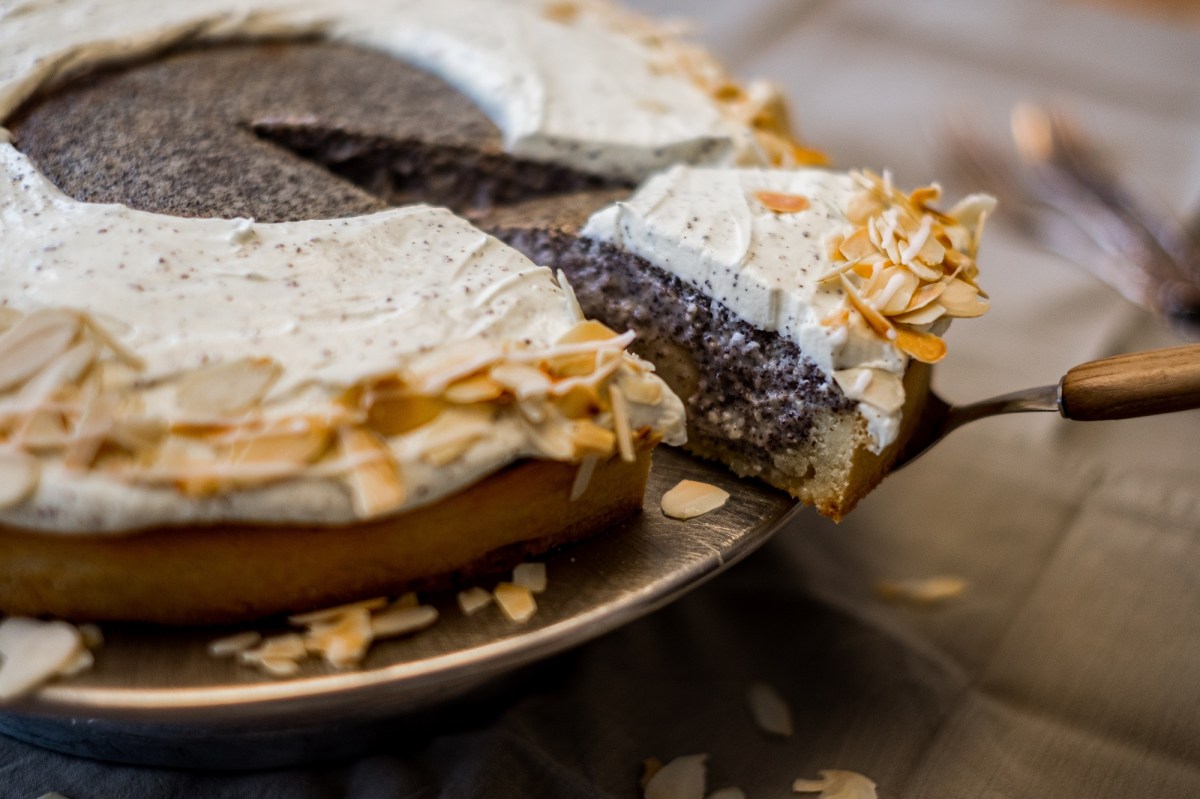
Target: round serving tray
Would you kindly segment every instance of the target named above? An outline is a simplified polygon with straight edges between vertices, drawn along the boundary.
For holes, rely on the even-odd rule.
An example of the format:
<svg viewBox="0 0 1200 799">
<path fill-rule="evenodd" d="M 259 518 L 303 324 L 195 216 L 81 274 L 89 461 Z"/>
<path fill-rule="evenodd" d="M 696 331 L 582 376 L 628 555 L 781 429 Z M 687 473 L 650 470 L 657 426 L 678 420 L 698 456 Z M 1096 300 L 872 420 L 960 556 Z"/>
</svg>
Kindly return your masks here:
<svg viewBox="0 0 1200 799">
<path fill-rule="evenodd" d="M 263 768 L 354 754 L 383 738 L 395 744 L 396 735 L 426 735 L 451 726 L 475 722 L 530 673 L 530 665 L 610 631 L 676 599 L 762 545 L 797 508 L 785 494 L 664 446 L 656 451 L 642 513 L 589 540 L 545 556 L 550 584 L 538 598 L 538 613 L 524 625 L 510 622 L 494 604 L 469 617 L 457 609 L 453 593 L 424 598 L 442 611 L 438 623 L 414 637 L 376 642 L 359 670 L 336 671 L 315 660 L 306 661 L 299 676 L 276 680 L 231 660 L 209 656 L 207 643 L 239 628 L 171 630 L 106 624 L 94 670 L 54 684 L 0 711 L 0 732 L 44 747 L 91 758 L 139 764 L 227 769 Z M 666 518 L 658 507 L 663 493 L 684 477 L 714 483 L 731 493 L 723 508 L 687 522 Z M 240 628 L 274 632 L 269 623 Z"/>
</svg>

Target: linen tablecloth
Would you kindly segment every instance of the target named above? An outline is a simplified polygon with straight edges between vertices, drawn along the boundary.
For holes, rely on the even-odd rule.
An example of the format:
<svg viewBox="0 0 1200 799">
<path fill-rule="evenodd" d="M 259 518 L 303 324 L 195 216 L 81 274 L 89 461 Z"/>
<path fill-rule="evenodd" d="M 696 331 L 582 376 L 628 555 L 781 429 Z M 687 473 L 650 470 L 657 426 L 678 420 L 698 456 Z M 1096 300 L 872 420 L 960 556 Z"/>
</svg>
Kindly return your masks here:
<svg viewBox="0 0 1200 799">
<path fill-rule="evenodd" d="M 987 420 L 962 430 L 910 468 L 888 480 L 839 526 L 804 511 L 763 550 L 672 606 L 549 663 L 539 676 L 475 726 L 411 747 L 388 747 L 352 762 L 263 773 L 209 774 L 116 766 L 78 760 L 0 737 L 0 797 L 29 799 L 54 790 L 74 799 L 137 797 L 635 797 L 643 758 L 708 753 L 709 790 L 733 785 L 752 797 L 787 797 L 792 780 L 827 768 L 859 771 L 878 783 L 880 797 L 1196 797 L 1200 787 L 1200 413 L 1112 423 L 1076 423 L 1032 415 Z M 947 172 L 942 132 L 947 114 L 961 111 L 1002 132 L 1013 103 L 1033 99 L 1067 106 L 1103 143 L 1139 192 L 1182 214 L 1200 199 L 1200 29 L 1158 17 L 1042 0 L 995 0 L 986 3 L 768 0 L 644 0 L 635 6 L 699 21 L 701 37 L 743 77 L 765 75 L 787 87 L 802 134 L 844 166 L 891 167 L 899 183 L 911 187 Z M 938 391 L 961 401 L 1055 381 L 1076 362 L 1178 342 L 1161 324 L 1068 261 L 1024 237 L 1000 213 L 984 239 L 981 277 L 993 300 L 988 316 L 956 324 L 947 337 L 952 354 L 934 373 Z M 964 594 L 933 608 L 891 604 L 876 595 L 879 580 L 955 575 L 968 581 Z M 798 727 L 791 738 L 764 737 L 747 713 L 746 690 L 754 682 L 767 682 L 787 698 Z"/>
</svg>

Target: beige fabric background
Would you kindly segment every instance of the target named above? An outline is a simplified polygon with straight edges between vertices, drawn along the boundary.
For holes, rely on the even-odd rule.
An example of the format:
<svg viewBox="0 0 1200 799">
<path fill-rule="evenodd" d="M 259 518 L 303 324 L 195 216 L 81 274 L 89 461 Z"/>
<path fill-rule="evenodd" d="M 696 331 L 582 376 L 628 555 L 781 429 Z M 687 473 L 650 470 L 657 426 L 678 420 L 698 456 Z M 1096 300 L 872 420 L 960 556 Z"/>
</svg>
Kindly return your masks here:
<svg viewBox="0 0 1200 799">
<path fill-rule="evenodd" d="M 827 767 L 858 770 L 879 782 L 881 797 L 1196 797 L 1200 786 L 1200 413 L 1090 425 L 1032 416 L 983 421 L 960 432 L 909 470 L 890 479 L 838 528 L 807 512 L 760 552 L 678 604 L 549 664 L 537 682 L 491 717 L 415 749 L 383 752 L 352 763 L 262 774 L 204 775 L 88 764 L 0 738 L 0 797 L 32 798 L 53 789 L 72 797 L 633 797 L 641 758 L 709 752 L 710 789 L 739 784 L 750 797 L 787 797 L 791 780 Z M 801 130 L 844 165 L 891 166 L 902 184 L 914 184 L 945 173 L 938 131 L 947 112 L 966 110 L 1002 130 L 1011 104 L 1024 98 L 1065 103 L 1100 136 L 1141 191 L 1180 213 L 1200 201 L 1200 34 L 1193 27 L 1081 5 L 1022 0 L 980 2 L 865 0 L 639 0 L 638 7 L 697 18 L 702 35 L 742 76 L 769 75 L 788 88 Z M 965 401 L 1055 380 L 1071 365 L 1104 355 L 1178 343 L 1159 324 L 1063 259 L 1022 237 L 1000 217 L 984 244 L 982 277 L 994 300 L 989 316 L 956 325 L 935 385 L 947 396 Z M 872 589 L 880 578 L 916 578 L 939 574 L 962 575 L 970 584 L 962 598 L 935 609 L 899 607 L 878 601 Z M 772 683 L 792 704 L 799 728 L 793 739 L 766 739 L 749 723 L 744 692 L 754 679 Z"/>
</svg>

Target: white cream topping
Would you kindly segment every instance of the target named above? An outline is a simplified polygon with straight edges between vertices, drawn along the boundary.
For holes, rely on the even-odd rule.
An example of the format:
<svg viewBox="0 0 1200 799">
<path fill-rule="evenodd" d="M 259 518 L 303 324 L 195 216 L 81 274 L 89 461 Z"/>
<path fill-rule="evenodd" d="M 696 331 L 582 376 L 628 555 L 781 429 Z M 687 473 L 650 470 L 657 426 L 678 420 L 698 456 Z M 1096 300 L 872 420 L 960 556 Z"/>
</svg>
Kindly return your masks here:
<svg viewBox="0 0 1200 799">
<path fill-rule="evenodd" d="M 378 49 L 434 72 L 474 100 L 495 121 L 513 155 L 559 163 L 592 173 L 636 179 L 673 163 L 759 162 L 762 158 L 746 124 L 733 120 L 673 62 L 674 54 L 655 38 L 622 35 L 605 5 L 593 3 L 566 21 L 555 21 L 546 0 L 265 0 L 252 5 L 238 0 L 193 0 L 183 3 L 150 0 L 33 0 L 0 5 L 0 123 L 35 92 L 95 67 L 144 57 L 181 44 L 313 34 Z"/>
<path fill-rule="evenodd" d="M 250 356 L 272 358 L 283 370 L 263 405 L 274 414 L 309 407 L 372 375 L 392 373 L 417 357 L 468 340 L 525 341 L 547 347 L 577 322 L 552 274 L 445 210 L 415 206 L 358 218 L 262 224 L 241 220 L 184 219 L 132 210 L 124 206 L 80 203 L 61 194 L 11 145 L 0 144 L 0 304 L 22 312 L 63 306 L 87 312 L 146 362 L 140 382 L 151 386 L 201 366 Z M 0 512 L 0 523 L 57 531 L 104 532 L 161 524 L 231 519 L 338 523 L 356 519 L 345 488 L 335 480 L 293 479 L 265 487 L 184 501 L 174 489 L 130 485 L 102 473 L 81 473 L 51 459 L 44 464 L 37 491 L 29 500 Z M 434 466 L 414 454 L 403 436 L 389 443 L 408 487 L 407 508 L 434 501 L 519 458 L 540 453 L 514 411 L 498 415 L 491 430 L 454 463 Z M 657 430 L 669 441 L 679 442 L 683 427 L 683 405 L 665 388 L 660 406 L 635 405 L 632 425 Z M 174 390 L 146 392 L 150 410 L 170 422 L 180 414 Z"/>
<path fill-rule="evenodd" d="M 784 171 L 677 166 L 646 181 L 630 199 L 598 211 L 587 223 L 582 235 L 617 245 L 708 294 L 750 324 L 791 340 L 831 378 L 836 370 L 865 367 L 903 375 L 909 357 L 864 326 L 821 324 L 844 303 L 845 294 L 835 285 L 817 283 L 833 266 L 826 252 L 826 241 L 838 234 L 849 234 L 854 228 L 844 215 L 853 196 L 862 189 L 849 174 L 813 169 Z M 899 410 L 887 412 L 859 403 L 875 446 L 881 450 L 898 435 Z M 775 213 L 755 197 L 759 191 L 804 196 L 811 207 L 798 213 Z"/>
</svg>

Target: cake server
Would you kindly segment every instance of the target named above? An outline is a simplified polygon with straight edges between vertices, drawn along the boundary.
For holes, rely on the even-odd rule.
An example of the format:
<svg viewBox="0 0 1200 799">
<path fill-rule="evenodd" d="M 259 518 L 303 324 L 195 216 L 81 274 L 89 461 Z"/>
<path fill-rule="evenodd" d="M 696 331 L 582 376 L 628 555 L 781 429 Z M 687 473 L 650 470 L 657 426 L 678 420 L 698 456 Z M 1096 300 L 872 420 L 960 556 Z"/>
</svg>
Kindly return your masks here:
<svg viewBox="0 0 1200 799">
<path fill-rule="evenodd" d="M 906 466 L 954 430 L 972 421 L 1001 414 L 1032 412 L 1056 412 L 1064 418 L 1079 421 L 1117 420 L 1200 408 L 1200 343 L 1183 346 L 1115 356 L 1078 365 L 1070 369 L 1057 384 L 1027 389 L 964 405 L 953 405 L 930 391 L 911 437 L 892 467 L 892 471 Z"/>
</svg>

